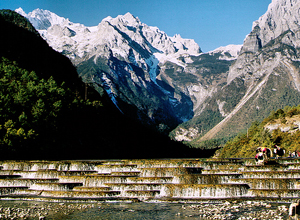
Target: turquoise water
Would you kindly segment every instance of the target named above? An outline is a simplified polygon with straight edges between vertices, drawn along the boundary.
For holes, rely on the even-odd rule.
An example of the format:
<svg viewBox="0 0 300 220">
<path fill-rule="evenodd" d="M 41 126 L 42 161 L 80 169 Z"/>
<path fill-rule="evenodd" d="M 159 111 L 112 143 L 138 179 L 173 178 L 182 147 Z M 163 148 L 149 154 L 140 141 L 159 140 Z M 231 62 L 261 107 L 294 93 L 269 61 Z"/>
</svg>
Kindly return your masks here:
<svg viewBox="0 0 300 220">
<path fill-rule="evenodd" d="M 195 210 L 184 210 L 182 204 L 175 204 L 153 203 L 116 203 L 108 204 L 106 203 L 99 206 L 80 213 L 75 213 L 69 216 L 68 215 L 68 219 L 76 220 L 83 219 L 93 220 L 100 219 L 117 220 L 122 219 L 122 220 L 145 219 L 151 219 L 155 220 L 164 219 L 186 219 L 187 215 L 189 218 L 196 217 L 199 219 L 199 211 Z"/>
</svg>

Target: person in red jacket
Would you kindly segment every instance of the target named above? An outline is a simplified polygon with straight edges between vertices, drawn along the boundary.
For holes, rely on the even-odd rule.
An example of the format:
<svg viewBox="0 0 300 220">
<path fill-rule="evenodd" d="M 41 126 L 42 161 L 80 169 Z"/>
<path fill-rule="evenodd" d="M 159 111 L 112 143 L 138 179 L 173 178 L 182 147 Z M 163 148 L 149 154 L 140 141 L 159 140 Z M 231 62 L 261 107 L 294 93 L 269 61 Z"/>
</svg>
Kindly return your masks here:
<svg viewBox="0 0 300 220">
<path fill-rule="evenodd" d="M 264 147 L 258 147 L 256 150 L 257 153 L 262 152 L 265 156 L 266 159 L 269 159 L 272 155 L 272 150 L 271 152 L 270 148 Z"/>
</svg>

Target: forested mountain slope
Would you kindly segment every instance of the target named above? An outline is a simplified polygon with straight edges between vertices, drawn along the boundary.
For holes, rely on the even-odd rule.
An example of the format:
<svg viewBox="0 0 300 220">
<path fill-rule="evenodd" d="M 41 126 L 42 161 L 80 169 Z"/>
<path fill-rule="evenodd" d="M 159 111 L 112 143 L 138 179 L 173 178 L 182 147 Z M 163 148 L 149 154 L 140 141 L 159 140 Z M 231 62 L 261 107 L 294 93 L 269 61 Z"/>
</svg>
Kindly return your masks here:
<svg viewBox="0 0 300 220">
<path fill-rule="evenodd" d="M 299 128 L 300 124 L 300 105 L 291 107 L 287 106 L 283 109 L 279 109 L 276 111 L 272 111 L 271 114 L 260 123 L 256 121 L 252 123 L 251 127 L 245 132 L 241 133 L 226 143 L 225 146 L 216 153 L 216 156 L 225 158 L 232 157 L 254 157 L 256 153 L 256 149 L 259 147 L 267 147 L 271 149 L 276 145 L 280 146 L 286 150 L 286 155 L 284 156 L 289 156 L 289 152 L 300 151 L 300 132 Z"/>
<path fill-rule="evenodd" d="M 170 141 L 168 137 L 161 135 L 154 131 L 146 128 L 137 122 L 128 118 L 119 112 L 104 93 L 101 97 L 92 87 L 88 87 L 87 100 L 85 100 L 85 85 L 78 76 L 76 69 L 67 57 L 55 51 L 41 38 L 30 24 L 27 19 L 10 10 L 0 10 L 0 26 L 2 30 L 0 37 L 0 57 L 1 55 L 0 72 L 0 159 L 77 159 L 124 158 L 175 157 L 199 157 L 208 156 L 208 152 L 193 150 L 181 144 Z"/>
</svg>

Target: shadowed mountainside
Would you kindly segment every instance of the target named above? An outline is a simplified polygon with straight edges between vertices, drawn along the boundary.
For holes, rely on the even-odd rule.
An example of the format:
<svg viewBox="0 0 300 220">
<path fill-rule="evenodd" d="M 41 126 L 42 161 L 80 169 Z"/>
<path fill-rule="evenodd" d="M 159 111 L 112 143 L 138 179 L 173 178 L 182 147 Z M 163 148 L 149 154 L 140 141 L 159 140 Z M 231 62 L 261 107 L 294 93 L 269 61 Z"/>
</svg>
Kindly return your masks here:
<svg viewBox="0 0 300 220">
<path fill-rule="evenodd" d="M 106 95 L 100 96 L 92 87 L 88 87 L 88 101 L 84 100 L 85 85 L 77 75 L 76 69 L 68 59 L 48 46 L 46 42 L 34 31 L 20 27 L 16 21 L 7 21 L 7 16 L 21 16 L 16 13 L 7 10 L 5 13 L 1 13 L 0 24 L 2 31 L 0 38 L 0 56 L 9 60 L 2 61 L 1 75 L 3 84 L 10 90 L 2 90 L 0 95 L 1 99 L 0 113 L 1 135 L 1 159 L 60 159 L 139 158 L 184 157 L 209 157 L 213 152 L 191 149 L 177 142 L 172 141 L 167 137 L 143 126 L 138 122 L 128 118 L 119 112 Z M 30 88 L 29 84 L 34 85 L 40 85 L 45 94 L 49 93 L 53 85 L 57 86 L 57 90 L 63 90 L 66 94 L 58 98 L 54 94 L 51 98 L 62 104 L 55 114 L 50 117 L 46 112 L 52 112 L 53 106 L 43 107 L 38 110 L 47 114 L 33 114 L 36 103 L 42 102 L 47 106 L 50 97 L 39 93 L 29 93 Z M 22 129 L 26 132 L 33 129 L 36 135 L 26 138 L 18 133 Z M 31 71 L 35 72 L 34 79 L 30 79 L 23 74 L 30 75 Z M 14 84 L 4 80 L 14 73 L 14 77 L 10 79 Z M 7 121 L 13 121 L 13 127 L 8 127 Z M 22 88 L 25 94 L 20 94 L 18 88 Z M 12 142 L 6 142 L 5 138 L 11 138 Z M 13 98 L 8 97 L 20 97 L 18 102 Z M 9 131 L 14 131 L 16 128 L 16 133 L 12 135 Z M 36 116 L 35 121 L 28 120 Z M 17 17 L 24 22 L 23 18 Z M 6 106 L 10 108 L 8 112 Z M 27 117 L 19 117 L 22 115 Z"/>
</svg>

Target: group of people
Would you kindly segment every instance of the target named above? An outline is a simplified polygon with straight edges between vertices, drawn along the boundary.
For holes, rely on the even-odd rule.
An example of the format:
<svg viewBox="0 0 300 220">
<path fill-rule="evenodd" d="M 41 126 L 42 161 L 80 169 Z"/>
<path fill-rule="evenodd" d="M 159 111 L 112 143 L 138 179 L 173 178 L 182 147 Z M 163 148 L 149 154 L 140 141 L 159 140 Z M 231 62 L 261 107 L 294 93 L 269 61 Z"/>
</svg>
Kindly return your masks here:
<svg viewBox="0 0 300 220">
<path fill-rule="evenodd" d="M 255 159 L 257 164 L 262 164 L 270 158 L 274 156 L 274 157 L 279 158 L 277 157 L 282 157 L 285 153 L 285 149 L 278 147 L 280 146 L 275 145 L 273 151 L 269 148 L 265 147 L 258 147 L 256 150 L 257 155 L 256 153 Z"/>
<path fill-rule="evenodd" d="M 300 152 L 296 150 L 297 151 L 291 152 L 289 150 L 289 157 L 294 157 L 295 158 L 296 157 L 300 157 Z"/>
</svg>

